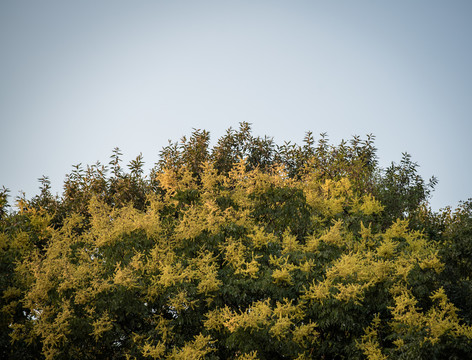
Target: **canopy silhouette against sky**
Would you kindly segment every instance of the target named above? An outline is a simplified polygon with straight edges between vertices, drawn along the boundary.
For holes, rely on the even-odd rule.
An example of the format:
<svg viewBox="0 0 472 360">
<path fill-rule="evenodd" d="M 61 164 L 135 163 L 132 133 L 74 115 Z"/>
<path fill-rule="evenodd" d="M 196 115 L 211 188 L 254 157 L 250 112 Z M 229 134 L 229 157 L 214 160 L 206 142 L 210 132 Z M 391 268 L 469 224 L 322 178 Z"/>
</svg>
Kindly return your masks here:
<svg viewBox="0 0 472 360">
<path fill-rule="evenodd" d="M 374 133 L 381 166 L 388 166 L 391 161 L 400 162 L 402 152 L 409 152 L 419 165 L 422 177 L 438 176 L 439 182 L 431 202 L 434 210 L 472 197 L 470 182 L 472 171 L 472 70 L 472 1 L 460 1 L 254 1 L 15 1 L 0 2 L 0 112 L 1 130 L 0 153 L 0 184 L 10 188 L 13 199 L 22 189 L 29 198 L 38 192 L 38 177 L 50 176 L 54 192 L 61 192 L 64 176 L 71 171 L 73 164 L 107 163 L 114 147 L 121 147 L 126 162 L 142 152 L 149 169 L 157 161 L 159 151 L 169 139 L 176 140 L 197 128 L 209 130 L 214 141 L 229 127 L 237 127 L 240 121 L 252 122 L 254 134 L 273 136 L 276 144 L 288 140 L 300 143 L 306 131 L 327 132 L 332 142 Z"/>
</svg>

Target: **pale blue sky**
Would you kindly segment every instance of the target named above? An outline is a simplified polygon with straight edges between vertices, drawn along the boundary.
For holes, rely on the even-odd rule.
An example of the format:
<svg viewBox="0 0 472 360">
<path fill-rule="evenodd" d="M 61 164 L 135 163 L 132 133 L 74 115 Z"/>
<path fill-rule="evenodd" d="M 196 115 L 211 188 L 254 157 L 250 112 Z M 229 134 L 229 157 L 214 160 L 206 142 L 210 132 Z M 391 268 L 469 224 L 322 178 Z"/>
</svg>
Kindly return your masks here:
<svg viewBox="0 0 472 360">
<path fill-rule="evenodd" d="M 230 126 L 237 127 L 240 121 L 251 122 L 255 135 L 271 135 L 278 144 L 286 140 L 301 142 L 306 131 L 327 132 L 334 143 L 355 135 L 375 134 L 381 165 L 401 160 L 401 152 L 409 152 L 425 178 L 435 175 L 440 179 L 431 203 L 437 209 L 471 197 L 472 153 L 472 1 L 414 1 L 262 1 L 41 1 L 1 0 L 0 5 L 0 184 L 10 188 L 14 198 L 22 189 L 29 198 L 38 192 L 37 178 L 48 175 L 55 191 L 60 193 L 65 174 L 70 172 L 73 164 L 107 163 L 114 147 L 121 147 L 126 162 L 142 152 L 148 168 L 158 160 L 158 152 L 170 139 L 175 140 L 197 128 L 209 130 L 214 141 Z"/>
</svg>

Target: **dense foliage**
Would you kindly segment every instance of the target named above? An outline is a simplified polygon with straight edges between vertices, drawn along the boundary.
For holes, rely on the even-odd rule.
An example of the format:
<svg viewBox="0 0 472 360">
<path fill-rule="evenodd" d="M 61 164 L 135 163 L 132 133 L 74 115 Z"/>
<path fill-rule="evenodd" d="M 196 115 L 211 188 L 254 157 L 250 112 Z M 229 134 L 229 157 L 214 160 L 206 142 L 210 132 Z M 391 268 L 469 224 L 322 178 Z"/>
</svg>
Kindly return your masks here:
<svg viewBox="0 0 472 360">
<path fill-rule="evenodd" d="M 468 201 L 455 211 L 431 212 L 426 203 L 436 181 L 424 182 L 407 153 L 400 162 L 382 171 L 378 165 L 372 136 L 331 146 L 324 134 L 317 143 L 309 132 L 303 144 L 276 145 L 271 138 L 253 137 L 249 124 L 243 122 L 238 130 L 229 130 L 211 149 L 209 132 L 195 130 L 189 138 L 163 148 L 159 161 L 148 176 L 143 176 L 143 158 L 139 156 L 122 169 L 119 150 L 115 148 L 109 165 L 76 166 L 66 178 L 62 197 L 52 196 L 48 179 L 42 177 L 40 194 L 32 199 L 18 198 L 18 211 L 8 211 L 7 190 L 0 191 L 0 357 L 15 359 L 399 359 L 466 359 L 472 352 L 472 284 L 469 276 L 472 269 L 472 205 Z"/>
</svg>

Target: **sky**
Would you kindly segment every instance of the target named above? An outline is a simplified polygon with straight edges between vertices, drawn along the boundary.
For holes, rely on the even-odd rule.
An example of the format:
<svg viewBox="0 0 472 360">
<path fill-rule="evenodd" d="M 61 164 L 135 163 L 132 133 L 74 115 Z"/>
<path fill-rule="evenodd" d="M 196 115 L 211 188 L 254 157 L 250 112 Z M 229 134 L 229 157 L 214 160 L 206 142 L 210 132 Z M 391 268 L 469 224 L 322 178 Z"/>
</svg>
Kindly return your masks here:
<svg viewBox="0 0 472 360">
<path fill-rule="evenodd" d="M 420 166 L 419 172 L 427 180 L 433 175 L 440 180 L 431 200 L 431 207 L 436 210 L 472 197 L 470 182 L 472 171 L 472 2 L 468 0 L 330 1 L 225 0 L 211 1 L 104 1 L 1 0 L 0 10 L 0 184 L 10 189 L 10 203 L 23 191 L 28 199 L 38 193 L 40 176 L 49 176 L 54 193 L 61 193 L 64 179 L 74 164 L 108 163 L 113 148 L 120 147 L 125 163 L 142 153 L 148 170 L 157 161 L 162 147 L 191 133 L 193 128 L 209 130 L 214 143 L 230 127 L 237 128 L 241 121 L 251 122 L 254 135 L 271 136 L 278 145 L 288 141 L 300 143 L 308 130 L 316 134 L 327 132 L 332 144 L 356 135 L 375 134 L 380 165 L 384 167 L 401 160 L 402 152 L 408 152 Z"/>
</svg>

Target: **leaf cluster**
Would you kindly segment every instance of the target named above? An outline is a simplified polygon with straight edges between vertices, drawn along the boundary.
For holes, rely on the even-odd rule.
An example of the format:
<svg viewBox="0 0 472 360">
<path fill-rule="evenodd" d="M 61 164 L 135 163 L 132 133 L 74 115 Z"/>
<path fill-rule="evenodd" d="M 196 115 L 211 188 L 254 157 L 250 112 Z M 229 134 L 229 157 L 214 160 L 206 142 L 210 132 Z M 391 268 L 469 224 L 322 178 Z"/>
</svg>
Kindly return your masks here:
<svg viewBox="0 0 472 360">
<path fill-rule="evenodd" d="M 62 197 L 51 196 L 49 179 L 42 177 L 40 194 L 31 199 L 19 198 L 19 211 L 6 213 L 6 190 L 0 194 L 1 324 L 0 350 L 3 358 L 62 359 L 353 359 L 466 358 L 472 350 L 470 260 L 471 206 L 468 202 L 455 212 L 431 213 L 426 202 L 434 183 L 426 185 L 407 154 L 400 164 L 379 170 L 372 136 L 332 146 L 324 134 L 317 144 L 309 132 L 302 146 L 291 144 L 275 145 L 270 137 L 253 137 L 248 123 L 241 123 L 239 130 L 229 129 L 211 150 L 208 131 L 195 130 L 190 137 L 165 147 L 150 174 L 145 176 L 141 154 L 123 169 L 119 149 L 114 149 L 109 165 L 76 166 L 66 178 Z"/>
</svg>

